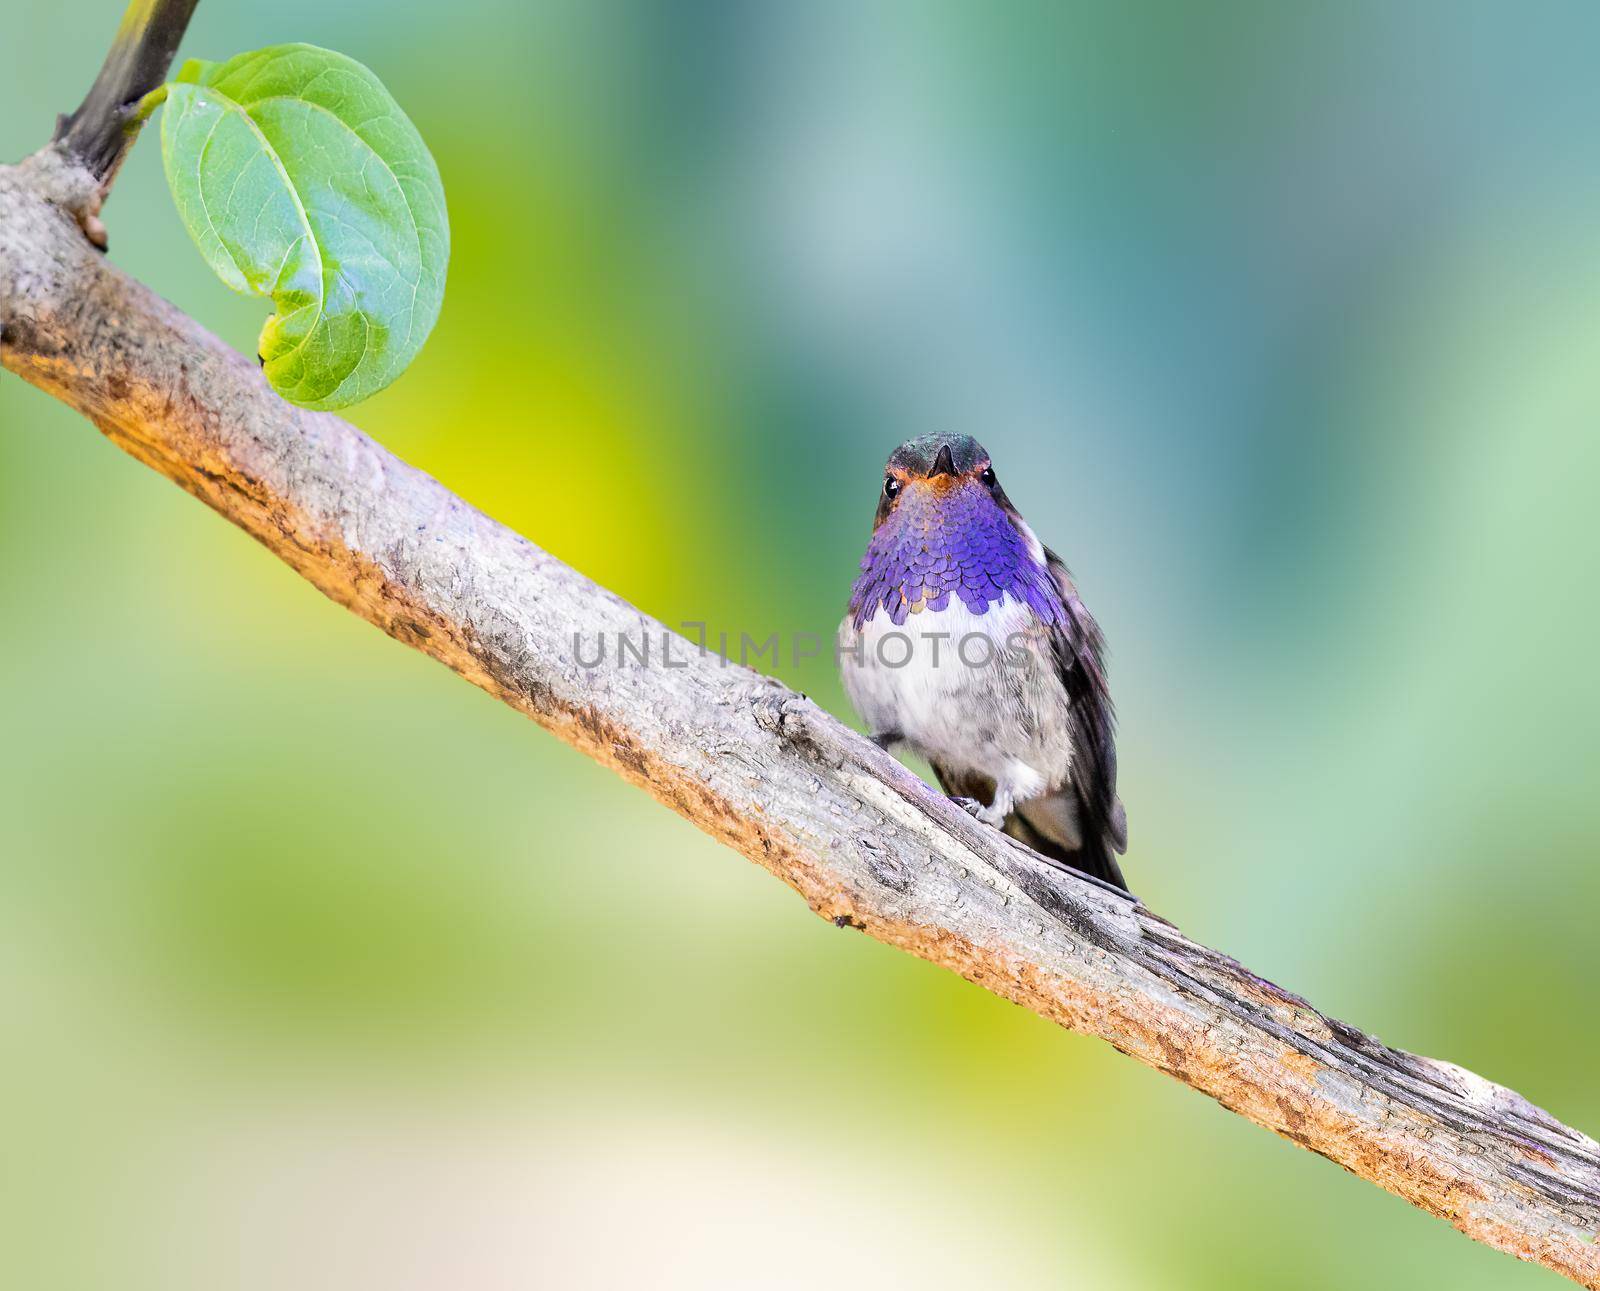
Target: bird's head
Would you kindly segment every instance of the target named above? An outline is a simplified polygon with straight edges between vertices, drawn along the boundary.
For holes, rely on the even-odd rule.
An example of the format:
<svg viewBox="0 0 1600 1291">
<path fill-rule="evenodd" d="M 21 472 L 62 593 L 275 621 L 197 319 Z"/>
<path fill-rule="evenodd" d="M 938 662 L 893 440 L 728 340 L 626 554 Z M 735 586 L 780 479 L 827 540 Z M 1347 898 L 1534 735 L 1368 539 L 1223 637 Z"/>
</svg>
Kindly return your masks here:
<svg viewBox="0 0 1600 1291">
<path fill-rule="evenodd" d="M 926 520 L 956 512 L 988 512 L 991 508 L 1010 509 L 985 449 L 969 435 L 929 434 L 906 441 L 895 450 L 886 464 L 884 481 L 874 525 L 875 529 L 896 515 L 907 521 L 914 517 Z"/>
<path fill-rule="evenodd" d="M 1043 548 L 1003 493 L 987 452 L 971 436 L 934 434 L 910 440 L 898 447 L 888 460 L 873 532 L 852 590 L 851 613 L 858 629 L 881 608 L 896 625 L 924 609 L 940 612 L 957 599 L 975 616 L 1009 595 L 1052 622 L 1059 611 Z"/>
</svg>

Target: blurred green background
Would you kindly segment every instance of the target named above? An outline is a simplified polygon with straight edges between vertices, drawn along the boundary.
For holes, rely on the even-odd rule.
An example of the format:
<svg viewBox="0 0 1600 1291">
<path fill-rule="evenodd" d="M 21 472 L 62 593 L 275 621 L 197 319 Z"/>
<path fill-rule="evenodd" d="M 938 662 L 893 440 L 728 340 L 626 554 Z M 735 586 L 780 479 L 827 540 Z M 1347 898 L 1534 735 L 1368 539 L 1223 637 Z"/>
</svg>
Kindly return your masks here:
<svg viewBox="0 0 1600 1291">
<path fill-rule="evenodd" d="M 211 59 L 286 39 L 329 45 L 372 65 L 415 119 L 443 169 L 455 250 L 443 320 L 412 372 L 353 419 L 473 502 L 661 618 L 737 632 L 832 632 L 892 446 L 929 429 L 976 433 L 1034 528 L 1066 556 L 1111 642 L 1135 888 L 1186 930 L 1395 1044 L 1455 1060 L 1597 1130 L 1600 706 L 1595 668 L 1600 389 L 1600 9 L 1589 3 L 691 4 L 206 2 L 183 48 Z M 1140 1288 L 1554 1285 L 1162 1077 L 915 960 L 811 918 L 790 891 L 452 675 L 372 631 L 40 393 L 0 375 L 0 1026 L 0 1278 L 13 1287 L 962 1286 Z M 1 0 L 0 158 L 31 152 L 89 84 L 120 6 Z M 211 279 L 171 210 L 153 137 L 135 149 L 106 212 L 115 259 L 248 352 L 265 311 Z M 835 712 L 846 711 L 829 660 L 779 670 Z"/>
</svg>

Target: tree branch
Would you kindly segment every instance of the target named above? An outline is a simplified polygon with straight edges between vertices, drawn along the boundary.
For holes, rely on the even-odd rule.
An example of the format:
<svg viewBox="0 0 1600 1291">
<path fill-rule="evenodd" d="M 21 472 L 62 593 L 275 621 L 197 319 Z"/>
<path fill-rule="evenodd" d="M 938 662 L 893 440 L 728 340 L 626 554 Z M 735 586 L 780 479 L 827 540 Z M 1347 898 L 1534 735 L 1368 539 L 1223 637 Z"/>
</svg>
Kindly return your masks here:
<svg viewBox="0 0 1600 1291">
<path fill-rule="evenodd" d="M 818 914 L 948 968 L 1060 1025 L 1098 1038 L 1449 1222 L 1471 1237 L 1600 1289 L 1600 1146 L 1521 1098 L 1461 1068 L 1391 1049 L 1189 938 L 1126 895 L 1055 870 L 996 831 L 980 826 L 868 742 L 781 684 L 709 656 L 477 510 L 339 419 L 290 407 L 271 392 L 253 364 L 91 251 L 75 221 L 104 176 L 55 147 L 0 173 L 0 364 L 89 417 L 113 442 L 243 528 L 331 598 L 527 715 L 791 885 Z M 654 666 L 583 667 L 573 643 L 649 640 Z M 683 667 L 659 666 L 666 639 Z"/>
<path fill-rule="evenodd" d="M 135 112 L 141 100 L 162 85 L 199 0 L 130 0 L 111 48 L 84 101 L 76 111 L 59 119 L 54 139 L 63 151 L 79 160 L 104 188 L 108 188 L 136 134 Z"/>
</svg>

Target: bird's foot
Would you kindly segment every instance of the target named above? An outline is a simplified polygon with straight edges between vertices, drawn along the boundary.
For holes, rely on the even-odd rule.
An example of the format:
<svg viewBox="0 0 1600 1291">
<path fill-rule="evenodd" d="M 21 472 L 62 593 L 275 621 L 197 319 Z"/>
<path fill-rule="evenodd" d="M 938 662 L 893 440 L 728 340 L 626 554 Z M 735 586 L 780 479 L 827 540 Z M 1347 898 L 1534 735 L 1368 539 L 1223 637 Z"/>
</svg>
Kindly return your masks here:
<svg viewBox="0 0 1600 1291">
<path fill-rule="evenodd" d="M 1003 809 L 995 805 L 985 805 L 975 798 L 958 796 L 950 799 L 977 820 L 994 828 L 999 829 L 1003 827 L 1008 813 Z"/>
</svg>

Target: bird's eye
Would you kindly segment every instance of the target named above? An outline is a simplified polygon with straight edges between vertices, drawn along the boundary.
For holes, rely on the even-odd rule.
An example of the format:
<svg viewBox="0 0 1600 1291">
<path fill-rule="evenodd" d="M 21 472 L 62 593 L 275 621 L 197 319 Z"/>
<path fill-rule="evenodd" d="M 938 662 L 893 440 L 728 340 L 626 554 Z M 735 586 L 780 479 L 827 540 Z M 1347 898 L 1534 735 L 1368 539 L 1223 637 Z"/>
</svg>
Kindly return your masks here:
<svg viewBox="0 0 1600 1291">
<path fill-rule="evenodd" d="M 991 466 L 986 466 L 983 470 L 980 477 L 982 482 L 986 487 L 993 488 L 997 482 L 996 474 Z"/>
<path fill-rule="evenodd" d="M 895 498 L 901 490 L 901 481 L 891 476 L 885 479 L 883 490 L 885 497 L 891 499 Z"/>
</svg>

